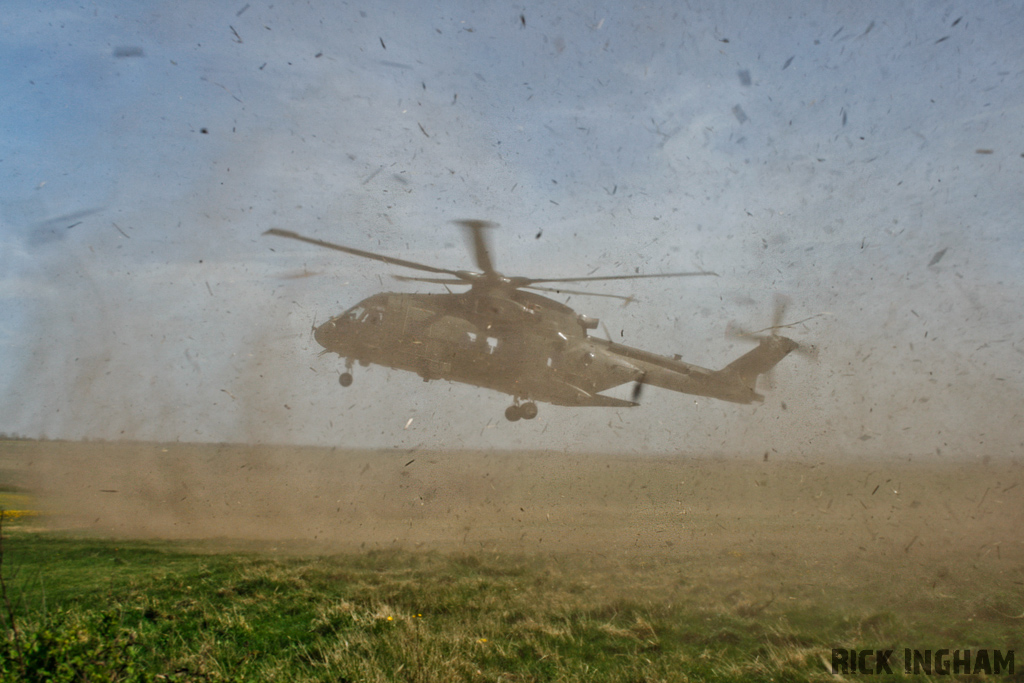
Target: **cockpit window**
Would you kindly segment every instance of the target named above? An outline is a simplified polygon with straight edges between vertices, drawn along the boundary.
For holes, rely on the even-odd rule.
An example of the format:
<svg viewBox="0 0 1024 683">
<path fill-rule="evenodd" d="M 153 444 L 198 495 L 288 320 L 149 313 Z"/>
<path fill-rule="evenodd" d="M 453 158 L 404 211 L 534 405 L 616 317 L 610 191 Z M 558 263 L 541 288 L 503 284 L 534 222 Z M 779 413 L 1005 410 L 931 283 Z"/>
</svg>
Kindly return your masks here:
<svg viewBox="0 0 1024 683">
<path fill-rule="evenodd" d="M 384 320 L 384 308 L 376 306 L 367 307 L 361 306 L 356 306 L 348 311 L 344 316 L 345 319 L 352 322 L 378 324 Z"/>
<path fill-rule="evenodd" d="M 361 320 L 367 310 L 361 306 L 356 306 L 348 311 L 345 315 L 345 318 L 348 320 L 357 322 Z"/>
</svg>

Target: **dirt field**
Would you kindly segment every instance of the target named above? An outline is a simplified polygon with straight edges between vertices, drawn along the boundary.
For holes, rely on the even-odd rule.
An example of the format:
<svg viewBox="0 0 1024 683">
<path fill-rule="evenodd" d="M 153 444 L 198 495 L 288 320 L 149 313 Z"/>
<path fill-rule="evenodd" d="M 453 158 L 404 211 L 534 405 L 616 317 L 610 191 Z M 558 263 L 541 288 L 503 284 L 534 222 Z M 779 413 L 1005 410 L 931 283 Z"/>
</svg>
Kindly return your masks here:
<svg viewBox="0 0 1024 683">
<path fill-rule="evenodd" d="M 757 589 L 807 593 L 824 586 L 922 586 L 933 592 L 981 583 L 1020 595 L 1024 580 L 1024 467 L 1018 462 L 994 460 L 936 464 L 909 460 L 871 461 L 744 461 L 680 457 L 648 459 L 550 453 L 367 452 L 312 448 L 218 445 L 3 442 L 0 448 L 0 475 L 5 483 L 33 491 L 48 526 L 118 537 L 216 541 L 207 547 L 262 547 L 318 553 L 381 549 L 568 555 L 632 564 L 661 560 L 682 560 L 688 568 L 724 585 L 739 577 Z"/>
<path fill-rule="evenodd" d="M 649 459 L 552 453 L 384 452 L 219 445 L 0 442 L 0 501 L 34 502 L 42 516 L 17 523 L 100 537 L 175 540 L 154 550 L 178 563 L 168 572 L 131 552 L 154 552 L 149 544 L 96 543 L 74 556 L 83 568 L 74 581 L 88 581 L 92 570 L 109 582 L 107 562 L 132 575 L 120 609 L 136 614 L 176 609 L 183 604 L 208 606 L 193 620 L 204 625 L 251 607 L 253 624 L 269 620 L 253 606 L 274 599 L 273 614 L 325 608 L 338 590 L 359 591 L 370 623 L 408 609 L 430 613 L 432 641 L 421 641 L 417 630 L 384 641 L 376 630 L 317 636 L 304 621 L 300 635 L 313 652 L 336 647 L 340 670 L 413 666 L 425 657 L 436 657 L 439 680 L 451 676 L 450 643 L 470 642 L 461 663 L 470 671 L 493 670 L 500 681 L 513 664 L 525 671 L 552 656 L 567 678 L 579 678 L 599 658 L 623 680 L 672 678 L 665 672 L 698 671 L 727 681 L 762 676 L 817 681 L 828 675 L 830 648 L 1021 648 L 1024 640 L 1024 467 L 1020 462 L 980 459 L 976 462 L 731 460 L 681 457 Z M 229 669 L 247 666 L 253 633 L 246 631 L 237 642 L 227 638 L 201 665 Z M 517 652 L 534 636 L 515 625 L 521 622 L 562 639 L 523 659 Z M 608 633 L 645 638 L 645 651 L 623 658 Z M 187 641 L 164 667 L 192 666 L 201 641 Z M 258 600 L 238 597 L 255 572 L 267 592 Z M 258 666 L 305 666 L 308 653 L 296 659 L 268 660 Z M 481 664 L 483 642 L 508 656 Z M 179 592 L 208 588 L 210 597 L 182 602 Z M 69 581 L 67 568 L 54 566 L 47 585 Z M 68 553 L 62 533 L 35 537 L 51 544 Z M 348 637 L 363 637 L 367 650 L 347 654 Z M 238 599 L 228 610 L 220 602 L 224 590 Z M 242 556 L 208 555 L 243 550 Z"/>
</svg>

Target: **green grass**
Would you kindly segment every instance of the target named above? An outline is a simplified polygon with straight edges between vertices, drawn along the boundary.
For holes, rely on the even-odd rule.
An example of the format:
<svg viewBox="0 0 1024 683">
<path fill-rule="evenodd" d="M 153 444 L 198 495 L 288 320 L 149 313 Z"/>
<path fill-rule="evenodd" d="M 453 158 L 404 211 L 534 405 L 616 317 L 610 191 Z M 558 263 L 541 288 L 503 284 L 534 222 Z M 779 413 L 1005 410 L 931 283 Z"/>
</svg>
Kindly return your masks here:
<svg viewBox="0 0 1024 683">
<path fill-rule="evenodd" d="M 164 543 L 107 541 L 5 529 L 2 569 L 22 644 L 34 644 L 102 680 L 231 681 L 558 681 L 799 681 L 828 679 L 822 660 L 833 647 L 1009 647 L 1020 643 L 1021 624 L 1000 611 L 977 613 L 1000 602 L 998 595 L 966 596 L 951 605 L 925 601 L 895 603 L 875 586 L 856 596 L 841 588 L 811 598 L 749 597 L 743 591 L 693 577 L 678 559 L 621 564 L 590 558 L 384 552 L 326 557 L 295 557 L 245 553 L 215 554 Z M 5 680 L 23 680 L 9 621 L 5 611 Z M 974 618 L 955 612 L 973 608 Z"/>
</svg>

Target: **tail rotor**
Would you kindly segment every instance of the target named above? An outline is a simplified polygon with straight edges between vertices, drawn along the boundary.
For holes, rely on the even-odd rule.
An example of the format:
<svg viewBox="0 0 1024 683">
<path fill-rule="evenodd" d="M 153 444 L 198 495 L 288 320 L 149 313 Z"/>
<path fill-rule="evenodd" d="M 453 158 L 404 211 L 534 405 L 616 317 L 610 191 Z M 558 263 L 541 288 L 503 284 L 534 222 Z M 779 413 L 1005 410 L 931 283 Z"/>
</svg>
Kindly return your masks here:
<svg viewBox="0 0 1024 683">
<path fill-rule="evenodd" d="M 785 338 L 778 334 L 778 330 L 790 329 L 816 318 L 827 314 L 819 313 L 797 321 L 789 323 L 783 323 L 788 307 L 791 303 L 790 297 L 782 294 L 775 294 L 771 322 L 770 326 L 752 332 L 732 322 L 728 323 L 726 329 L 726 337 L 730 339 L 759 342 L 766 340 Z M 813 358 L 817 356 L 817 348 L 810 344 L 798 344 L 794 352 Z"/>
<path fill-rule="evenodd" d="M 810 320 L 826 314 L 821 313 L 813 315 L 798 321 L 788 323 L 784 322 L 786 312 L 791 302 L 790 298 L 781 294 L 775 294 L 770 326 L 752 332 L 732 322 L 727 325 L 726 332 L 726 337 L 730 339 L 756 342 L 761 347 L 780 350 L 784 355 L 791 352 L 816 360 L 818 351 L 814 345 L 808 344 L 801 344 L 779 334 L 779 330 L 791 329 Z M 766 387 L 770 389 L 774 386 L 774 363 L 771 368 L 760 374 L 764 374 Z"/>
</svg>

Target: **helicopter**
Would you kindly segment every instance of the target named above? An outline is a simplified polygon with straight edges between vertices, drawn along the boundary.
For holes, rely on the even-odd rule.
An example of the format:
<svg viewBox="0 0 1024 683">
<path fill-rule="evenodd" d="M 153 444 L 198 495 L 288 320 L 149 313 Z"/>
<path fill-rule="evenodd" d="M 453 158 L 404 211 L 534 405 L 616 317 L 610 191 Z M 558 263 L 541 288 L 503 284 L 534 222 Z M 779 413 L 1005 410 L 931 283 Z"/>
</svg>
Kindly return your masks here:
<svg viewBox="0 0 1024 683">
<path fill-rule="evenodd" d="M 636 407 L 645 385 L 742 404 L 764 401 L 764 396 L 756 391 L 757 380 L 793 351 L 813 351 L 776 332 L 806 321 L 784 325 L 782 321 L 788 300 L 777 296 L 772 325 L 752 333 L 730 324 L 728 335 L 756 342 L 757 347 L 717 371 L 684 362 L 679 355 L 661 355 L 589 335 L 601 322 L 536 291 L 609 297 L 632 301 L 632 297 L 543 286 L 564 283 L 717 275 L 708 271 L 557 278 L 507 277 L 496 270 L 484 231 L 496 224 L 481 220 L 453 220 L 468 231 L 478 271 L 447 269 L 357 249 L 274 228 L 264 233 L 443 277 L 393 276 L 399 280 L 445 285 L 446 293 L 376 293 L 312 329 L 312 335 L 325 354 L 334 353 L 345 360 L 345 371 L 338 376 L 343 388 L 353 384 L 352 370 L 357 362 L 364 367 L 374 364 L 418 374 L 424 381 L 445 380 L 482 387 L 510 395 L 513 403 L 504 412 L 508 421 L 533 420 L 538 414 L 537 402 L 576 407 Z M 600 392 L 633 382 L 631 400 L 609 396 Z M 468 291 L 452 292 L 450 286 L 469 286 Z"/>
</svg>

